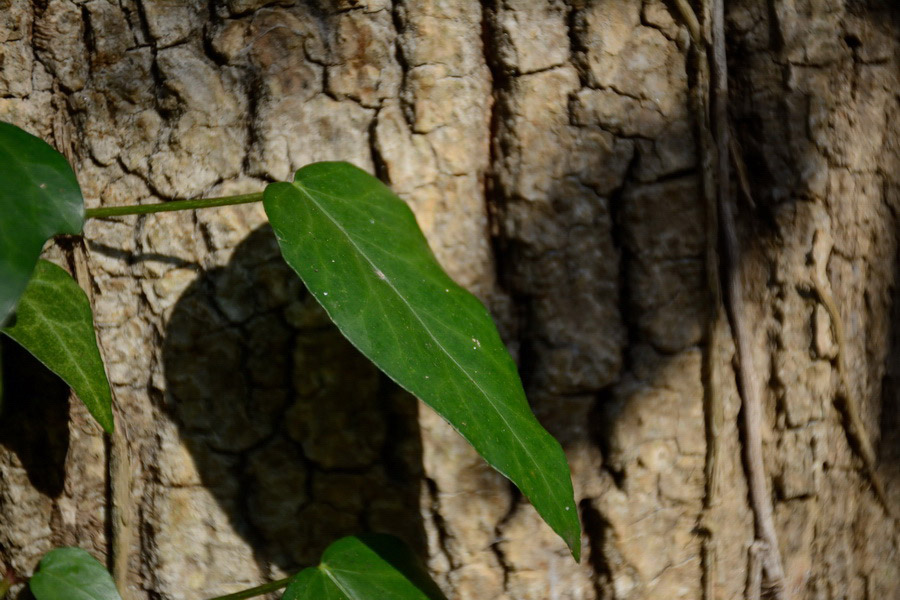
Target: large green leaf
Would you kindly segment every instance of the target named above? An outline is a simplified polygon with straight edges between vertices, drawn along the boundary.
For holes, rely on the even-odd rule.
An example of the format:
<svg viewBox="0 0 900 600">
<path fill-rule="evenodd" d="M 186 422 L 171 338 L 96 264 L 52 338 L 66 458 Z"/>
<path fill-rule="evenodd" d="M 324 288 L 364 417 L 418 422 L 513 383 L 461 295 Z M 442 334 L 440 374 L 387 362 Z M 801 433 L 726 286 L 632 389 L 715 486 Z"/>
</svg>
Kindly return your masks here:
<svg viewBox="0 0 900 600">
<path fill-rule="evenodd" d="M 104 566 L 83 549 L 71 547 L 53 549 L 41 559 L 38 569 L 29 581 L 30 589 L 36 600 L 121 600 L 112 578 Z"/>
<path fill-rule="evenodd" d="M 283 600 L 445 600 L 445 596 L 430 578 L 418 558 L 399 540 L 391 536 L 371 534 L 370 535 L 345 537 L 333 543 L 326 549 L 318 566 L 305 569 L 299 573 L 285 592 Z"/>
<path fill-rule="evenodd" d="M 317 163 L 297 171 L 294 183 L 273 183 L 265 190 L 264 205 L 285 258 L 346 337 L 388 375 L 447 419 L 493 467 L 511 479 L 526 495 L 547 523 L 565 540 L 577 560 L 580 553 L 580 529 L 568 465 L 562 447 L 538 422 L 528 406 L 516 366 L 501 340 L 489 314 L 479 300 L 452 281 L 436 261 L 409 207 L 378 180 L 348 163 Z"/>
<path fill-rule="evenodd" d="M 45 142 L 10 124 L 0 122 L 0 326 L 6 321 L 24 290 L 45 242 L 56 234 L 77 234 L 81 232 L 84 219 L 83 198 L 75 175 L 66 158 Z"/>
<path fill-rule="evenodd" d="M 95 335 L 90 304 L 84 292 L 63 268 L 41 259 L 36 266 L 11 324 L 0 330 L 21 345 L 70 386 L 105 430 L 112 433 L 113 421 L 111 406 L 111 394 Z"/>
</svg>

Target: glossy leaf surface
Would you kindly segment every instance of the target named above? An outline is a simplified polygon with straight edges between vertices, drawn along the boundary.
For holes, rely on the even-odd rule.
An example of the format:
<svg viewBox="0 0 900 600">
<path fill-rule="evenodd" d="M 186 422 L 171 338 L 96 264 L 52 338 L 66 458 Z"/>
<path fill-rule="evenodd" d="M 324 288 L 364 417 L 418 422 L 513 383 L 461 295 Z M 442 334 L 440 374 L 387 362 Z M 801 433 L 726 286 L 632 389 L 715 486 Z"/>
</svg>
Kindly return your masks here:
<svg viewBox="0 0 900 600">
<path fill-rule="evenodd" d="M 0 121 L 0 326 L 8 319 L 25 288 L 45 242 L 56 234 L 77 234 L 81 232 L 84 219 L 83 199 L 75 174 L 64 156 L 43 141 L 12 125 Z"/>
<path fill-rule="evenodd" d="M 11 323 L 1 331 L 21 345 L 70 386 L 105 430 L 111 432 L 113 428 L 111 405 L 111 393 L 94 332 L 92 314 L 87 296 L 70 275 L 63 268 L 41 259 L 36 266 Z"/>
<path fill-rule="evenodd" d="M 370 535 L 345 537 L 333 543 L 326 549 L 318 566 L 303 570 L 294 580 L 285 592 L 282 600 L 445 600 L 445 596 L 430 578 L 420 561 L 401 541 L 390 535 Z"/>
<path fill-rule="evenodd" d="M 29 581 L 30 589 L 36 600 L 121 600 L 111 576 L 104 566 L 83 549 L 71 547 L 53 549 L 41 559 L 38 569 Z"/>
<path fill-rule="evenodd" d="M 547 523 L 565 540 L 577 561 L 580 551 L 580 527 L 567 460 L 559 443 L 538 423 L 527 402 L 516 367 L 499 336 L 491 317 L 479 300 L 452 281 L 436 261 L 409 207 L 376 178 L 347 163 L 317 163 L 297 171 L 294 182 L 269 184 L 264 197 L 265 208 L 285 258 L 346 337 L 391 378 L 432 407 L 456 428 L 494 468 L 511 479 L 529 499 Z"/>
</svg>

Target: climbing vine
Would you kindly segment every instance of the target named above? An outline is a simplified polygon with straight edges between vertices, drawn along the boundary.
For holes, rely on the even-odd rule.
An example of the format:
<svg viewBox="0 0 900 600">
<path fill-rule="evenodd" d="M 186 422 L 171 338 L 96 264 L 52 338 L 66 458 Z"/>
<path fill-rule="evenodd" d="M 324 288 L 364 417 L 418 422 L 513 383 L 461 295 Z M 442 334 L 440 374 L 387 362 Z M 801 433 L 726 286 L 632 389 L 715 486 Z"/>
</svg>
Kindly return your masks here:
<svg viewBox="0 0 900 600">
<path fill-rule="evenodd" d="M 538 422 L 529 407 L 515 364 L 502 342 L 491 317 L 479 300 L 452 280 L 438 264 L 408 205 L 375 177 L 345 162 L 314 163 L 298 170 L 292 182 L 270 183 L 262 193 L 157 204 L 86 209 L 76 175 L 66 159 L 45 142 L 10 124 L 0 123 L 0 306 L 0 331 L 16 341 L 70 386 L 107 434 L 115 431 L 114 400 L 95 335 L 91 306 L 86 294 L 67 270 L 39 257 L 46 242 L 57 235 L 81 235 L 84 220 L 169 211 L 208 209 L 231 204 L 262 202 L 284 257 L 344 336 L 388 376 L 436 410 L 497 470 L 518 486 L 548 525 L 566 542 L 576 561 L 580 555 L 580 528 L 569 469 L 561 446 Z M 287 586 L 285 600 L 336 598 L 443 598 L 416 556 L 396 538 L 374 534 L 337 539 L 324 553 L 320 565 L 302 570 L 297 576 L 219 598 L 225 600 L 255 597 Z M 119 599 L 114 581 L 105 568 L 84 550 L 63 547 L 47 553 L 29 584 L 37 600 L 60 600 L 76 597 L 94 600 Z"/>
</svg>

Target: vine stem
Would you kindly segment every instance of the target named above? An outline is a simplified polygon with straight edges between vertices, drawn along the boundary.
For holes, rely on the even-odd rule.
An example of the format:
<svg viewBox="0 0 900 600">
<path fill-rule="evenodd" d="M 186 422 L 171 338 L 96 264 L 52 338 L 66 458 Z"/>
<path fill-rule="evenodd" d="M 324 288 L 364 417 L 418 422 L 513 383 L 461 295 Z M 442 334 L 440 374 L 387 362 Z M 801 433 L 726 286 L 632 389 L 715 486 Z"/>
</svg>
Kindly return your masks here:
<svg viewBox="0 0 900 600">
<path fill-rule="evenodd" d="M 263 198 L 263 192 L 257 193 L 202 199 L 185 200 L 154 204 L 91 208 L 85 211 L 85 218 L 101 218 L 131 215 L 137 215 L 217 207 L 260 202 Z"/>
<path fill-rule="evenodd" d="M 210 600 L 243 600 L 259 596 L 285 588 L 293 580 L 294 575 L 286 578 L 267 583 L 262 585 L 226 595 L 208 599 Z"/>
<path fill-rule="evenodd" d="M 738 361 L 737 378 L 742 399 L 742 418 L 744 426 L 744 453 L 747 470 L 750 501 L 755 519 L 756 538 L 764 544 L 763 569 L 774 600 L 787 600 L 789 592 L 785 584 L 785 574 L 774 519 L 774 511 L 765 468 L 762 445 L 763 412 L 762 407 L 762 385 L 753 350 L 753 329 L 749 323 L 742 286 L 744 281 L 742 248 L 737 231 L 735 212 L 731 197 L 729 152 L 731 147 L 728 108 L 729 95 L 725 32 L 725 0 L 712 0 L 711 24 L 712 34 L 711 54 L 713 123 L 717 145 L 718 205 L 724 252 L 725 294 Z M 759 597 L 758 582 L 755 577 L 749 583 L 747 597 Z"/>
</svg>

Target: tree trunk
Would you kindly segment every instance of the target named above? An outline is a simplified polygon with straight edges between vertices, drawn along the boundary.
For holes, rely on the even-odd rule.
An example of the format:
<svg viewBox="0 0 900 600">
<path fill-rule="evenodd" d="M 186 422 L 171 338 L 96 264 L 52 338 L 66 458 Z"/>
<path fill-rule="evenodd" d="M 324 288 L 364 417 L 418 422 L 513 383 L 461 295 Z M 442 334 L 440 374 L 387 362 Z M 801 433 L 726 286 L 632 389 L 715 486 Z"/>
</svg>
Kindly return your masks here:
<svg viewBox="0 0 900 600">
<path fill-rule="evenodd" d="M 900 303 L 895 308 L 900 209 L 900 12 L 892 0 L 731 0 L 726 12 L 740 256 L 711 270 L 707 255 L 719 245 L 704 197 L 703 127 L 693 100 L 701 82 L 697 51 L 673 0 L 0 0 L 0 116 L 50 141 L 73 159 L 89 207 L 252 192 L 314 160 L 347 160 L 379 175 L 410 203 L 445 269 L 489 304 L 518 360 L 533 408 L 567 450 L 584 527 L 585 557 L 579 565 L 526 501 L 431 410 L 403 394 L 347 344 L 283 263 L 259 205 L 89 222 L 87 264 L 100 338 L 115 393 L 119 429 L 109 439 L 52 380 L 8 392 L 0 438 L 0 559 L 22 577 L 30 575 L 41 555 L 56 545 L 81 545 L 110 564 L 127 600 L 200 599 L 255 585 L 313 563 L 327 544 L 343 535 L 374 529 L 400 535 L 422 553 L 447 596 L 462 599 L 731 599 L 751 594 L 758 546 L 748 491 L 732 330 L 709 287 L 712 272 L 742 272 L 746 319 L 763 396 L 763 451 L 789 599 L 900 598 L 900 534 L 877 497 L 845 407 L 855 400 L 879 459 L 875 473 L 895 514 L 900 514 L 900 362 Z M 27 371 L 28 357 L 13 354 L 4 368 Z"/>
</svg>

